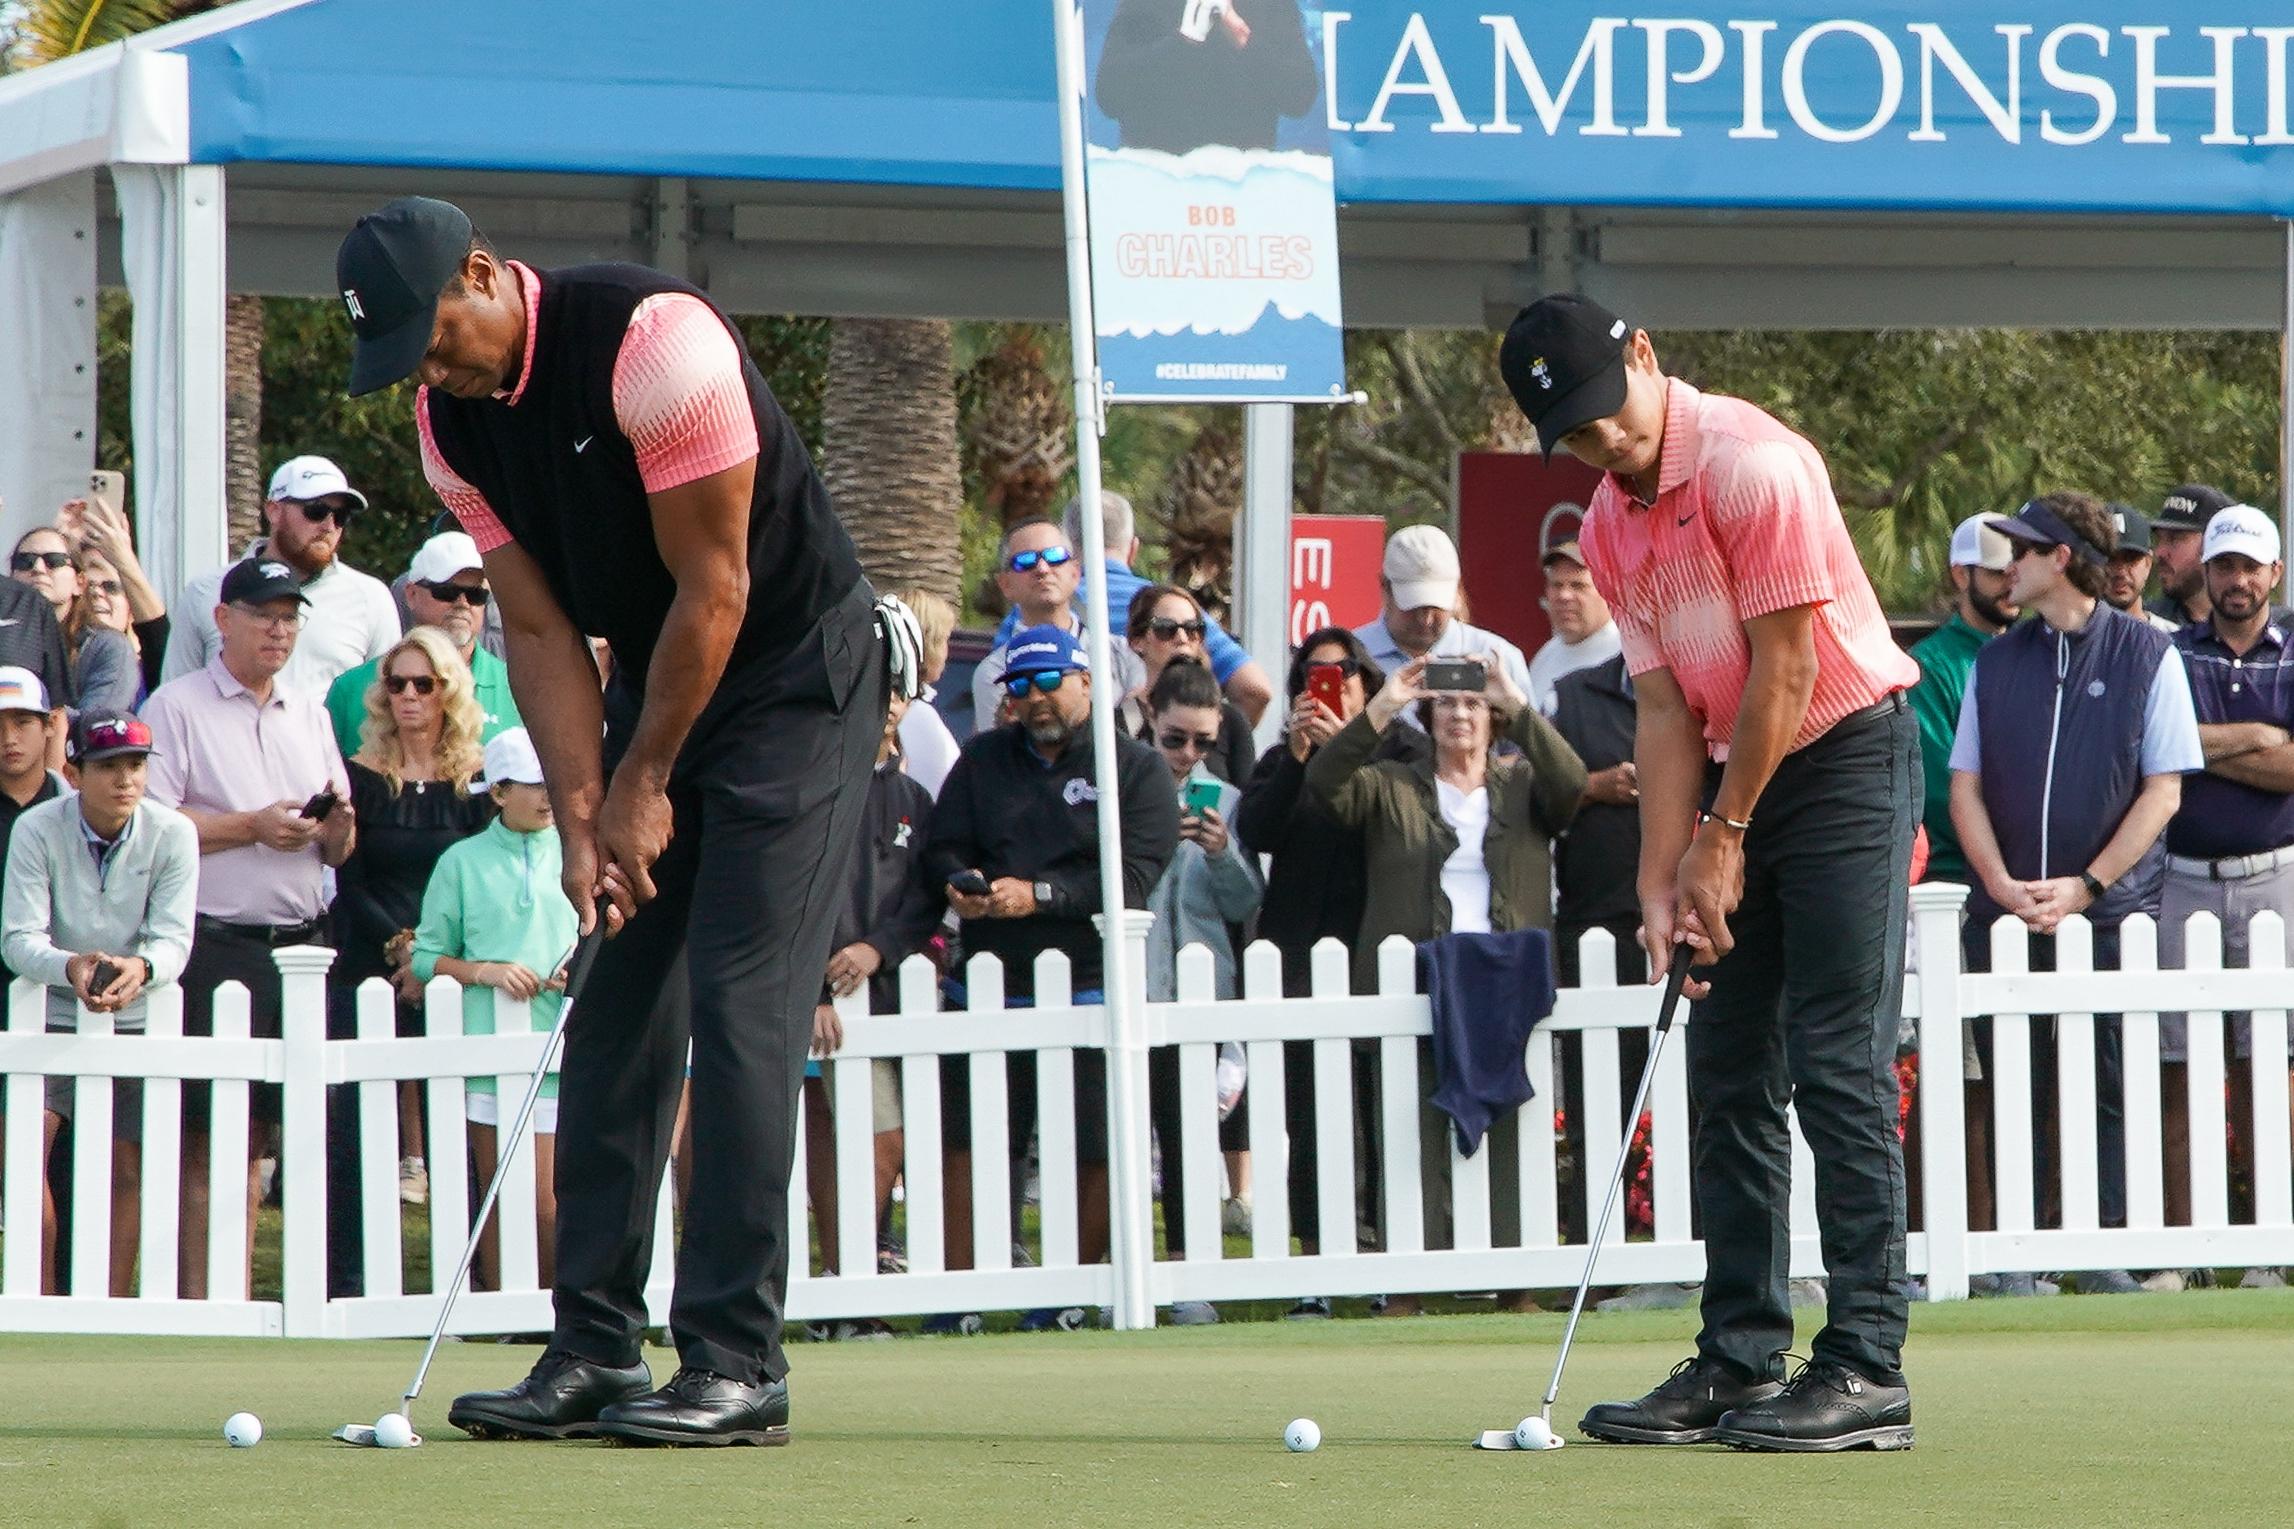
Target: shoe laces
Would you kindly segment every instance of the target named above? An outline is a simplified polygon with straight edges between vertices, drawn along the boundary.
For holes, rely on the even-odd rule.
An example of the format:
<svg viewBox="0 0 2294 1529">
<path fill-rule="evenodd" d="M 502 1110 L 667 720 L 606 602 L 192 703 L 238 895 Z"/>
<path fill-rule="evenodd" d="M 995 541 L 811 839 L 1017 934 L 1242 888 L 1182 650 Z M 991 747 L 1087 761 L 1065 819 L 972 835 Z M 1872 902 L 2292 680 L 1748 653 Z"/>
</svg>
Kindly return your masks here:
<svg viewBox="0 0 2294 1529">
<path fill-rule="evenodd" d="M 536 1362 L 532 1372 L 532 1379 L 538 1382 L 547 1382 L 568 1367 L 580 1362 L 582 1357 L 567 1349 L 553 1346 L 546 1349 Z"/>
<path fill-rule="evenodd" d="M 1719 1362 L 1703 1355 L 1694 1355 L 1678 1363 L 1665 1380 L 1658 1385 L 1652 1394 L 1667 1397 L 1687 1396 L 1705 1387 L 1708 1383 L 1708 1373 L 1717 1372 L 1727 1375 L 1726 1367 Z"/>
<path fill-rule="evenodd" d="M 1837 1361 L 1822 1359 L 1809 1359 L 1801 1362 L 1784 1383 L 1784 1394 L 1796 1395 L 1805 1390 L 1812 1390 L 1820 1386 L 1834 1390 L 1844 1396 L 1855 1395 L 1855 1389 L 1851 1384 L 1852 1370 Z"/>
<path fill-rule="evenodd" d="M 729 1378 L 704 1368 L 685 1366 L 679 1369 L 663 1390 L 681 1400 L 689 1402 L 697 1401 L 712 1385 Z"/>
</svg>

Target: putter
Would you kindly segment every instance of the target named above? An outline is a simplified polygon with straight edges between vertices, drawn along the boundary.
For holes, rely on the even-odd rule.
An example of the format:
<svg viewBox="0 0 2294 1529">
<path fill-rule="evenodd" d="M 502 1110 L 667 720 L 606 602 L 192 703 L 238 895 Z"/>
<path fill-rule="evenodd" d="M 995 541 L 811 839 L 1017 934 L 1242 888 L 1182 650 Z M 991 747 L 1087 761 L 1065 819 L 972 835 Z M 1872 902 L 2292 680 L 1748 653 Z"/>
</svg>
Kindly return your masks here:
<svg viewBox="0 0 2294 1529">
<path fill-rule="evenodd" d="M 464 1287 L 477 1248 L 511 1160 L 530 1125 L 549 1067 L 557 1052 L 581 990 L 601 946 L 607 921 L 601 907 L 590 934 L 579 939 L 571 954 L 565 996 L 532 1076 L 513 1128 L 499 1149 L 496 1168 L 481 1201 L 459 1265 L 444 1291 L 441 1309 L 419 1364 L 396 1412 L 411 1423 L 411 1406 L 419 1396 L 446 1329 L 456 1300 Z M 354 1446 L 379 1447 L 374 1424 L 347 1423 L 333 1433 L 335 1439 Z M 409 1447 L 421 1445 L 422 1439 L 409 1429 Z"/>
<path fill-rule="evenodd" d="M 1668 969 L 1660 1011 L 1653 1026 L 1649 1052 L 1625 1126 L 1625 1141 L 1621 1143 L 1604 1201 L 1588 1247 L 1585 1268 L 1574 1297 L 1553 1374 L 1538 1415 L 1551 1441 L 1546 1447 L 1559 1448 L 1563 1441 L 1551 1428 L 1551 1414 L 1596 1267 L 1597 1258 L 1621 1191 L 1627 1152 L 1650 1092 L 1666 1035 L 1672 1027 L 1693 959 L 1691 945 L 1676 944 Z M 1475 1442 L 1476 1449 L 1518 1449 L 1513 1430 L 1487 1430 Z"/>
</svg>

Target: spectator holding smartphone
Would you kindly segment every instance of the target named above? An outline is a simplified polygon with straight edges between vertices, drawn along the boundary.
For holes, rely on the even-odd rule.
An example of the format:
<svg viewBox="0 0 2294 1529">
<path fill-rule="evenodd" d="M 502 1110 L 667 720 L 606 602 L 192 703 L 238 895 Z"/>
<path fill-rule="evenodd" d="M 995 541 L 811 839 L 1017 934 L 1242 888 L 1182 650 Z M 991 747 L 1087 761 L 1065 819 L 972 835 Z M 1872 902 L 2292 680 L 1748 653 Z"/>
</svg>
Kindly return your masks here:
<svg viewBox="0 0 2294 1529">
<path fill-rule="evenodd" d="M 157 686 L 171 625 L 164 600 L 150 583 L 136 553 L 131 529 L 123 508 L 107 496 L 67 501 L 58 515 L 57 526 L 78 550 L 83 578 L 83 625 L 120 632 L 135 651 L 138 680 L 135 701 L 137 705 Z M 82 696 L 82 705 L 97 704 Z"/>
<path fill-rule="evenodd" d="M 48 1030 L 76 1031 L 80 1006 L 112 1016 L 116 1030 L 132 1033 L 144 1029 L 149 989 L 180 977 L 191 943 L 199 856 L 196 831 L 184 817 L 145 799 L 152 734 L 144 723 L 125 711 L 92 709 L 79 717 L 71 751 L 82 789 L 26 812 L 8 843 L 0 936 L 10 968 L 48 986 Z M 115 1085 L 110 1290 L 115 1299 L 133 1296 L 140 1227 L 141 1083 L 131 1078 Z M 46 1092 L 42 1177 L 57 1134 L 72 1114 L 78 1085 L 71 1078 L 51 1077 Z M 43 1291 L 54 1293 L 57 1245 L 53 1204 L 43 1203 Z"/>
<path fill-rule="evenodd" d="M 63 641 L 69 676 L 68 691 L 76 706 L 98 708 L 125 708 L 133 705 L 140 685 L 133 648 L 126 636 L 89 622 L 84 600 L 86 585 L 82 555 L 55 526 L 35 526 L 20 537 L 11 556 L 12 578 L 35 589 L 48 601 Z"/>
</svg>

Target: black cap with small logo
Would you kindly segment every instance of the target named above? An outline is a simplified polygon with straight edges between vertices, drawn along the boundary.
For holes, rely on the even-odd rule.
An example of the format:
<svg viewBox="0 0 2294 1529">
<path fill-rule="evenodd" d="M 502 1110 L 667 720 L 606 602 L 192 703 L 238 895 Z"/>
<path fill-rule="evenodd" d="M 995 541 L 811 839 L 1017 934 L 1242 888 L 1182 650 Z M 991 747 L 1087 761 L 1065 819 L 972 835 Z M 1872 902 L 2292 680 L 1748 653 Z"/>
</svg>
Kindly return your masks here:
<svg viewBox="0 0 2294 1529">
<path fill-rule="evenodd" d="M 2115 548 L 2117 552 L 2150 552 L 2152 547 L 2151 522 L 2125 503 L 2113 502 L 2105 507 L 2112 518 L 2117 535 Z"/>
<path fill-rule="evenodd" d="M 1500 370 L 1517 404 L 1536 429 L 1542 450 L 1548 459 L 1562 438 L 1587 423 L 1619 412 L 1626 398 L 1625 346 L 1633 331 L 1624 321 L 1595 302 L 1578 294 L 1558 294 L 1542 298 L 1522 310 L 1511 324 L 1500 347 Z"/>
<path fill-rule="evenodd" d="M 2170 490 L 2163 498 L 2161 508 L 2154 520 L 2154 529 L 2203 531 L 2214 515 L 2234 502 L 2228 494 L 2209 485 L 2192 483 L 2180 485 Z"/>
<path fill-rule="evenodd" d="M 271 558 L 248 558 L 232 566 L 224 575 L 218 597 L 222 604 L 258 605 L 282 598 L 292 598 L 305 604 L 310 602 L 302 590 L 301 582 L 286 563 Z"/>
<path fill-rule="evenodd" d="M 431 340 L 439 295 L 461 267 L 472 242 L 472 224 L 466 213 L 449 202 L 423 197 L 401 198 L 360 219 L 337 251 L 337 286 L 354 330 L 355 344 L 347 390 L 351 397 L 373 392 L 404 379 L 417 368 Z"/>
</svg>

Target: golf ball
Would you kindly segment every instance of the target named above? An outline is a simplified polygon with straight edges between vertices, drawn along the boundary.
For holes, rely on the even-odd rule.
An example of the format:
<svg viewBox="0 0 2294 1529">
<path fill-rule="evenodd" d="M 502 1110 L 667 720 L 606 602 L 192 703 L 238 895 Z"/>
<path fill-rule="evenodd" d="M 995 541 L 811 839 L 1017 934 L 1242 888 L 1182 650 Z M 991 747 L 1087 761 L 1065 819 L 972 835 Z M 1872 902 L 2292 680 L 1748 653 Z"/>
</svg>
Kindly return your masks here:
<svg viewBox="0 0 2294 1529">
<path fill-rule="evenodd" d="M 251 1448 L 260 1442 L 263 1432 L 262 1423 L 257 1416 L 249 1412 L 241 1411 L 231 1415 L 223 1424 L 223 1436 L 232 1448 Z"/>
<path fill-rule="evenodd" d="M 1311 1452 L 1317 1449 L 1321 1441 L 1321 1431 L 1317 1423 L 1308 1418 L 1298 1418 L 1289 1423 L 1284 1432 L 1284 1443 L 1289 1451 L 1297 1453 Z"/>
<path fill-rule="evenodd" d="M 1524 1450 L 1543 1450 L 1559 1447 L 1562 1441 L 1554 1435 L 1550 1426 L 1543 1417 L 1532 1415 L 1523 1419 L 1518 1423 L 1514 1433 L 1516 1448 Z"/>
<path fill-rule="evenodd" d="M 404 1415 L 396 1412 L 382 1414 L 375 1424 L 375 1442 L 381 1448 L 398 1449 L 410 1447 L 414 1437 L 410 1422 Z"/>
</svg>

